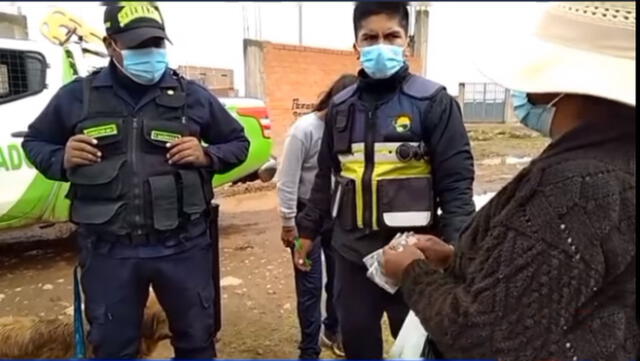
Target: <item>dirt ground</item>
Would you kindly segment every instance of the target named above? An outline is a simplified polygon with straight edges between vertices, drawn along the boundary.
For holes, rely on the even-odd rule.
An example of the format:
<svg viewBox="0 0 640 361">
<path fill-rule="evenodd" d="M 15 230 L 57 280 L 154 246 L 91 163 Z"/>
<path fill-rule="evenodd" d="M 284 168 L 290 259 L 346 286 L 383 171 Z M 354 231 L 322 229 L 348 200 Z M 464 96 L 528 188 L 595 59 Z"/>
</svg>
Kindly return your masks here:
<svg viewBox="0 0 640 361">
<path fill-rule="evenodd" d="M 226 188 L 218 192 L 218 200 L 221 204 L 221 246 L 223 282 L 231 284 L 222 288 L 223 313 L 223 327 L 218 345 L 219 357 L 229 359 L 252 358 L 296 358 L 299 332 L 296 319 L 293 275 L 290 257 L 279 241 L 280 222 L 278 216 L 275 188 L 272 183 L 242 185 Z M 75 261 L 75 251 L 69 238 L 0 245 L 0 316 L 68 317 L 72 299 L 71 271 Z M 481 194 L 496 191 L 543 149 L 548 142 L 517 125 L 468 125 L 476 166 L 475 194 Z M 38 239 L 37 232 L 60 232 L 60 227 L 53 227 L 49 230 L 39 231 L 26 230 L 11 233 L 10 237 L 28 234 L 30 240 Z M 168 358 L 173 355 L 168 341 L 158 349 L 153 358 Z M 324 357 L 334 358 L 332 354 L 324 353 Z"/>
</svg>

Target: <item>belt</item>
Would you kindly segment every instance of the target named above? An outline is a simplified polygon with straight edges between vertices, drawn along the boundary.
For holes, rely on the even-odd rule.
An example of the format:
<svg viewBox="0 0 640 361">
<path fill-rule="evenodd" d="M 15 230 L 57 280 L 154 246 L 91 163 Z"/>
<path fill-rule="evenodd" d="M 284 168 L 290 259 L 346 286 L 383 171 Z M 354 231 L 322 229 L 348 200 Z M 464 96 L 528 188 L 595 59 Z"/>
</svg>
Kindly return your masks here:
<svg viewBox="0 0 640 361">
<path fill-rule="evenodd" d="M 96 234 L 98 241 L 117 243 L 132 245 L 144 245 L 161 244 L 168 247 L 172 247 L 181 243 L 185 243 L 192 238 L 200 235 L 207 230 L 208 226 L 205 221 L 207 217 L 199 217 L 172 230 L 164 231 L 150 230 L 139 233 L 130 233 L 122 235 L 112 234 Z"/>
</svg>

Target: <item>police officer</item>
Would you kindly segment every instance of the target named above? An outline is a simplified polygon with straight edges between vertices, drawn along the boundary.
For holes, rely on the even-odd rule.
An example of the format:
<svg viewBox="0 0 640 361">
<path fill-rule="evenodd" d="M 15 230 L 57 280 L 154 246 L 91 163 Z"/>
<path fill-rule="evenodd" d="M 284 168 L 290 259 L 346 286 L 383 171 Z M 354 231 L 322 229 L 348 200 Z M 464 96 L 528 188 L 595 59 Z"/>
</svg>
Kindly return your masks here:
<svg viewBox="0 0 640 361">
<path fill-rule="evenodd" d="M 167 314 L 176 358 L 183 359 L 211 358 L 215 356 L 212 266 L 212 247 L 208 230 L 208 208 L 213 196 L 211 181 L 213 174 L 228 171 L 245 160 L 249 144 L 242 127 L 213 95 L 203 87 L 182 77 L 167 66 L 165 26 L 159 8 L 153 3 L 139 2 L 107 4 L 104 15 L 107 36 L 103 39 L 111 59 L 108 66 L 61 88 L 29 128 L 23 146 L 30 160 L 48 179 L 71 182 L 68 197 L 71 201 L 70 218 L 78 227 L 78 240 L 81 246 L 81 282 L 85 297 L 85 313 L 90 326 L 88 338 L 97 358 L 135 358 L 138 353 L 143 311 L 151 285 Z"/>
<path fill-rule="evenodd" d="M 357 2 L 354 11 L 355 48 L 362 66 L 358 83 L 334 97 L 326 117 L 326 126 L 318 161 L 319 165 L 308 207 L 298 217 L 298 231 L 302 239 L 302 246 L 295 256 L 296 266 L 303 270 L 308 269 L 304 261 L 326 217 L 336 217 L 333 240 L 336 253 L 335 300 L 341 325 L 344 350 L 348 359 L 382 359 L 381 317 L 387 313 L 393 336 L 397 335 L 408 310 L 400 292 L 389 294 L 367 278 L 363 257 L 385 246 L 398 232 L 413 231 L 419 234 L 436 234 L 450 243 L 455 243 L 463 227 L 475 211 L 472 195 L 474 172 L 472 154 L 458 104 L 442 85 L 410 73 L 406 61 L 408 41 L 408 11 L 406 2 Z M 333 174 L 337 180 L 331 197 L 331 178 Z"/>
</svg>

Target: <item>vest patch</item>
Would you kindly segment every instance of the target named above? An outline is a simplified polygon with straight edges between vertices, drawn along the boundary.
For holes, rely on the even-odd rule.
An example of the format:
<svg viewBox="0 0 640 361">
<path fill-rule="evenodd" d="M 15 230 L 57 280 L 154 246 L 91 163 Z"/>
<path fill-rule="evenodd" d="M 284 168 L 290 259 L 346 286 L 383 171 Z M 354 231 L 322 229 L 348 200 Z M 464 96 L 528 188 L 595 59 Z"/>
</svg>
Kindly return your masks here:
<svg viewBox="0 0 640 361">
<path fill-rule="evenodd" d="M 400 116 L 394 120 L 394 126 L 397 132 L 401 133 L 405 132 L 409 130 L 411 126 L 411 118 L 407 115 L 402 115 Z"/>
<path fill-rule="evenodd" d="M 88 128 L 83 131 L 84 134 L 88 136 L 93 138 L 97 138 L 115 135 L 119 134 L 118 133 L 118 129 L 116 124 L 109 124 Z"/>
<path fill-rule="evenodd" d="M 180 134 L 162 131 L 153 130 L 151 133 L 151 139 L 154 140 L 168 142 L 172 142 L 177 140 L 181 138 Z"/>
</svg>

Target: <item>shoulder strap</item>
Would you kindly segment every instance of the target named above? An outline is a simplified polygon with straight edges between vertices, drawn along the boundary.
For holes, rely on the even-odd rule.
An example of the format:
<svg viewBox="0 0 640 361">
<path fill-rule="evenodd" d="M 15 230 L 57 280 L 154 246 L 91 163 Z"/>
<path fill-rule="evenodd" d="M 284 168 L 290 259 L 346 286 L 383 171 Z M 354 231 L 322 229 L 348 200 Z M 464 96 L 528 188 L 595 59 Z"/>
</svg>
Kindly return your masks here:
<svg viewBox="0 0 640 361">
<path fill-rule="evenodd" d="M 174 78 L 175 76 L 175 78 L 179 85 L 180 91 L 184 94 L 185 100 L 183 105 L 181 109 L 181 121 L 184 125 L 186 123 L 187 115 L 187 95 L 185 81 L 187 79 L 176 70 L 175 69 L 171 69 L 171 73 Z"/>
<path fill-rule="evenodd" d="M 83 104 L 82 115 L 81 119 L 85 118 L 89 115 L 91 95 L 91 90 L 93 79 L 106 68 L 104 66 L 99 68 L 95 69 L 90 73 L 83 78 L 82 79 L 82 96 Z"/>
<path fill-rule="evenodd" d="M 82 78 L 78 78 L 82 86 L 82 110 L 81 119 L 86 119 L 98 115 L 123 115 L 123 109 L 120 105 L 120 100 L 114 95 L 112 88 L 102 87 L 95 87 L 94 82 L 99 72 L 98 70 Z"/>
<path fill-rule="evenodd" d="M 411 74 L 405 81 L 402 87 L 402 91 L 407 95 L 417 99 L 425 99 L 429 98 L 435 94 L 435 93 L 444 88 L 444 86 L 436 82 L 427 79 L 423 77 Z"/>
<path fill-rule="evenodd" d="M 93 73 L 83 78 L 82 79 L 82 112 L 81 119 L 86 119 L 89 114 L 90 104 L 90 100 L 92 81 L 92 77 Z"/>
<path fill-rule="evenodd" d="M 342 103 L 351 97 L 355 94 L 358 86 L 358 83 L 357 83 L 350 86 L 339 93 L 335 96 L 334 97 L 332 101 L 335 105 L 338 105 Z"/>
</svg>

